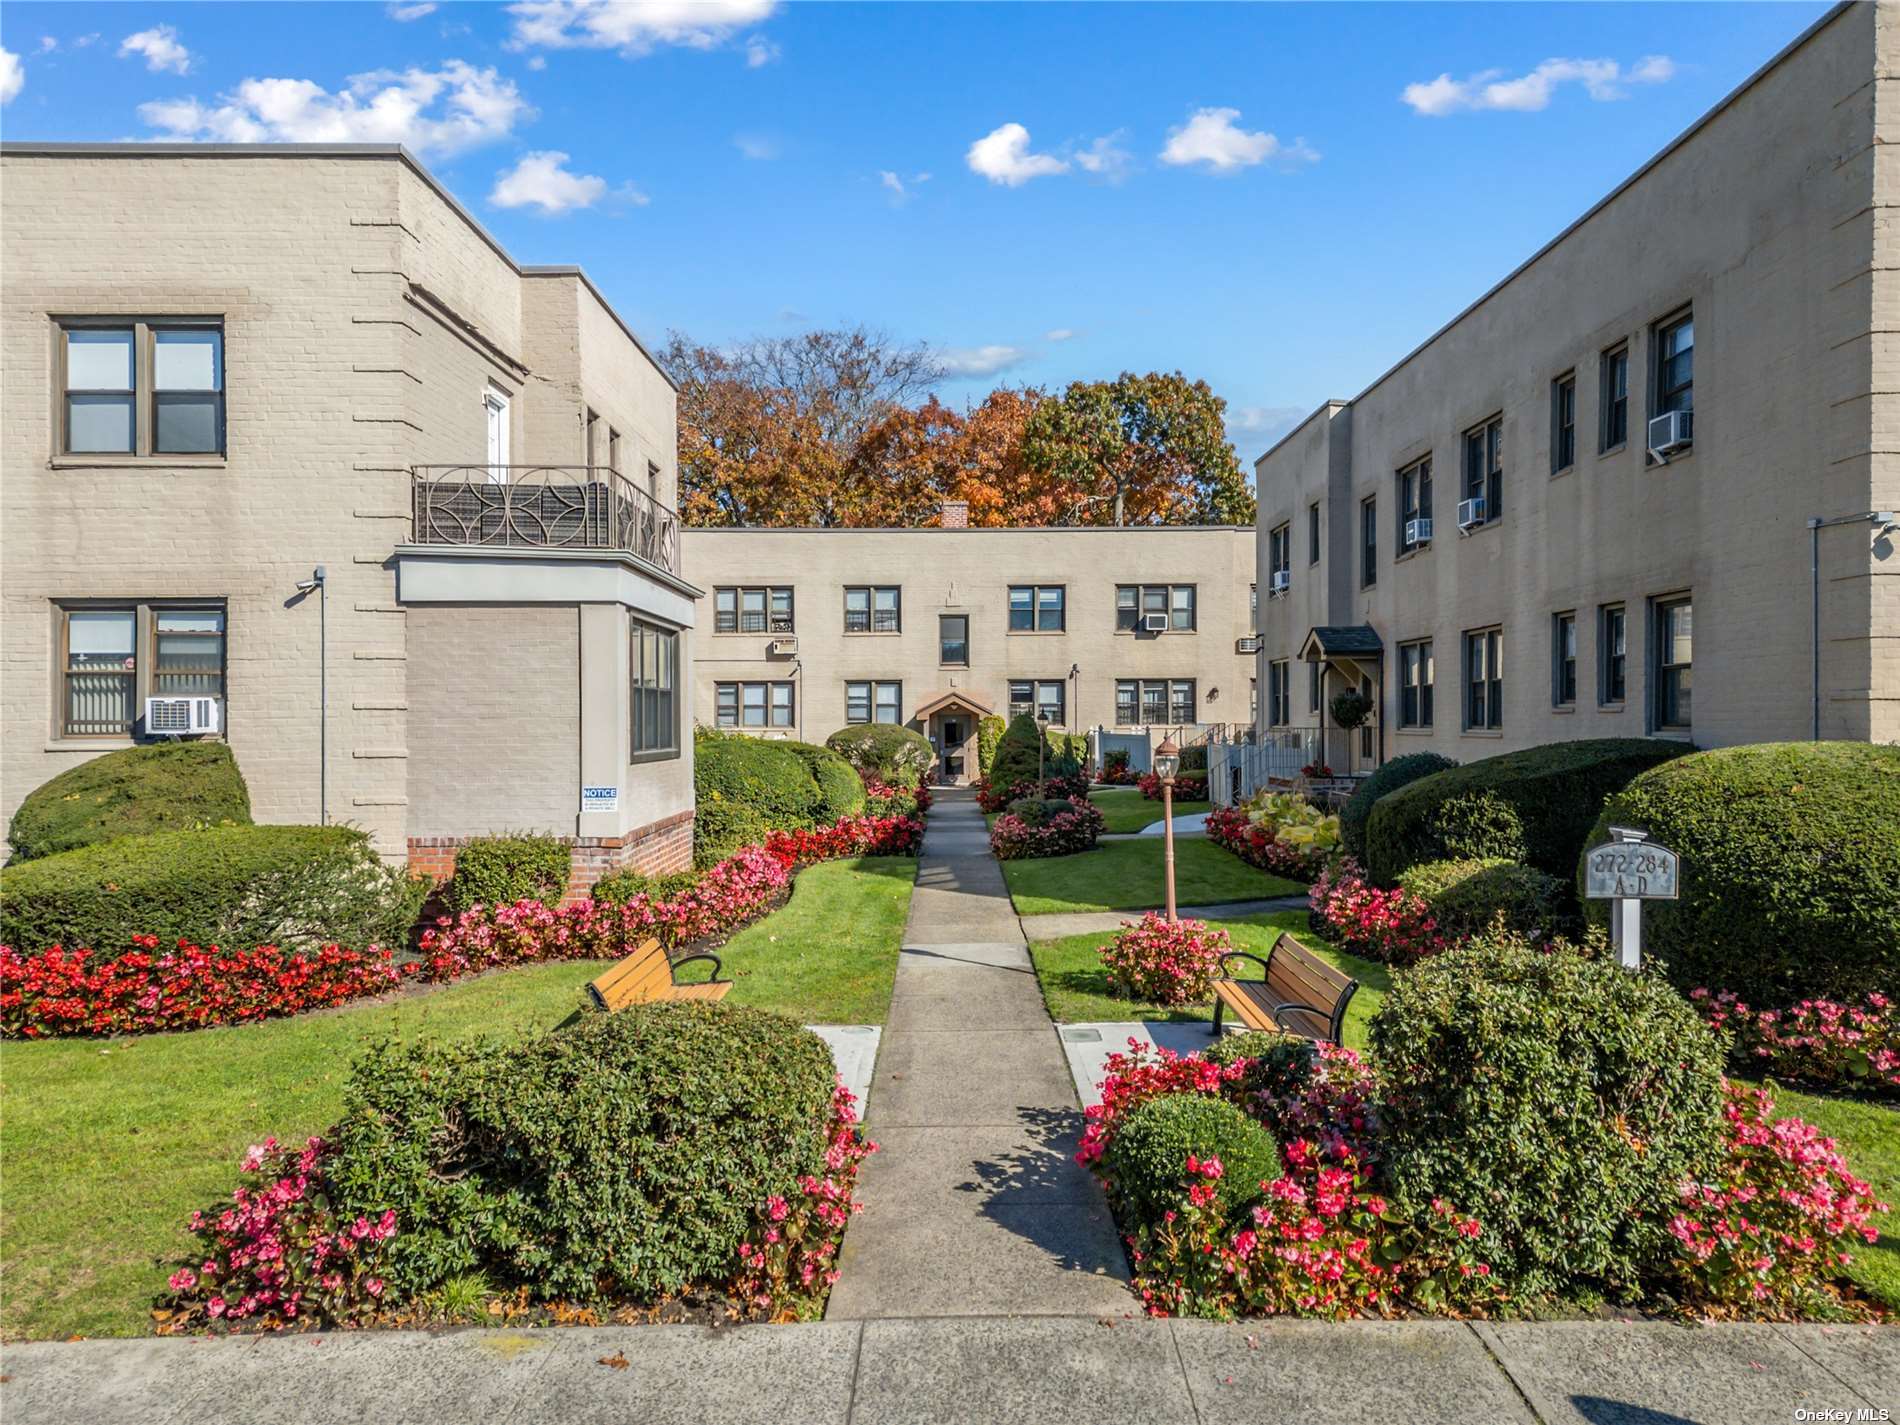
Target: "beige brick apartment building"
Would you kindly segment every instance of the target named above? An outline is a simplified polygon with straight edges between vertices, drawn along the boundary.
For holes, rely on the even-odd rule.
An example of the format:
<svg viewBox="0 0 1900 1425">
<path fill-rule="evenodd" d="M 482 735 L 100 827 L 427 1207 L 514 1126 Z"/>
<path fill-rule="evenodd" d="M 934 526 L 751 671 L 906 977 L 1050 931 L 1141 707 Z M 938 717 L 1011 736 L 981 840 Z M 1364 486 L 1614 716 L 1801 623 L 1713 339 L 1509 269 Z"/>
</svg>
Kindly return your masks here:
<svg viewBox="0 0 1900 1425">
<path fill-rule="evenodd" d="M 581 864 L 683 865 L 690 843 L 692 701 L 685 677 L 697 591 L 681 576 L 675 515 L 675 394 L 665 374 L 577 268 L 521 267 L 405 153 L 392 147 L 6 144 L 2 160 L 4 442 L 0 445 L 2 816 L 55 772 L 155 731 L 147 717 L 190 716 L 177 700 L 211 698 L 263 821 L 358 823 L 386 853 L 437 866 L 458 837 L 523 827 L 579 837 Z"/>
<path fill-rule="evenodd" d="M 1257 462 L 1261 734 L 1292 762 L 1312 755 L 1333 693 L 1361 683 L 1377 700 L 1376 722 L 1358 737 L 1330 731 L 1320 754 L 1339 771 L 1425 748 L 1463 760 L 1553 740 L 1601 736 L 1677 736 L 1704 746 L 1804 737 L 1900 739 L 1900 530 L 1881 520 L 1900 507 L 1900 12 L 1851 4 L 1837 8 L 1610 196 L 1353 400 L 1328 402 Z"/>
<path fill-rule="evenodd" d="M 708 592 L 713 614 L 702 620 L 693 661 L 694 704 L 701 722 L 818 742 L 851 722 L 906 724 L 928 736 L 939 751 L 946 781 L 974 777 L 976 724 L 983 716 L 1045 711 L 1058 729 L 1124 732 L 1248 723 L 1252 660 L 1236 647 L 1249 632 L 1254 539 L 1250 528 L 1190 527 L 970 529 L 960 504 L 945 507 L 943 527 L 904 529 L 692 529 L 684 533 L 685 575 Z"/>
</svg>

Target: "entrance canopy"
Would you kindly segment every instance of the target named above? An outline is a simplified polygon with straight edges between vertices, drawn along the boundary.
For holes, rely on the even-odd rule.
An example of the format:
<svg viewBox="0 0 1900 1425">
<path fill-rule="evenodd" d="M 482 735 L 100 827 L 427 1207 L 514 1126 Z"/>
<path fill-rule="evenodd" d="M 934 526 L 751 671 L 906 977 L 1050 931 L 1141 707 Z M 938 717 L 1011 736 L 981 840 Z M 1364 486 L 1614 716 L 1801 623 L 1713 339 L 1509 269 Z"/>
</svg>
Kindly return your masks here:
<svg viewBox="0 0 1900 1425">
<path fill-rule="evenodd" d="M 950 712 L 961 712 L 978 719 L 993 716 L 993 710 L 968 692 L 953 689 L 936 695 L 919 706 L 912 715 L 915 720 L 922 722 L 939 713 Z"/>
<path fill-rule="evenodd" d="M 1370 625 L 1352 626 L 1316 626 L 1310 630 L 1300 649 L 1300 660 L 1312 663 L 1329 664 L 1356 677 L 1379 677 L 1382 667 L 1383 641 Z"/>
</svg>

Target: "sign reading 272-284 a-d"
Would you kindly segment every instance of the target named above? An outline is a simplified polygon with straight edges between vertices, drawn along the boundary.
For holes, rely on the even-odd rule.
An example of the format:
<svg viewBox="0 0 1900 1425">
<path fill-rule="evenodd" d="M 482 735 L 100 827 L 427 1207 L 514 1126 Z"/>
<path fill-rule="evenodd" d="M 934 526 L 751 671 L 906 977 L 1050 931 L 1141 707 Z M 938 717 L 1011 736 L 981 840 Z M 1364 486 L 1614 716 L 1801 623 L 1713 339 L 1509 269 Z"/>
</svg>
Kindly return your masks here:
<svg viewBox="0 0 1900 1425">
<path fill-rule="evenodd" d="M 1655 843 L 1640 841 L 1625 841 L 1600 845 L 1588 850 L 1585 868 L 1585 897 L 1595 899 L 1677 899 L 1679 892 L 1679 857 L 1675 852 Z"/>
</svg>

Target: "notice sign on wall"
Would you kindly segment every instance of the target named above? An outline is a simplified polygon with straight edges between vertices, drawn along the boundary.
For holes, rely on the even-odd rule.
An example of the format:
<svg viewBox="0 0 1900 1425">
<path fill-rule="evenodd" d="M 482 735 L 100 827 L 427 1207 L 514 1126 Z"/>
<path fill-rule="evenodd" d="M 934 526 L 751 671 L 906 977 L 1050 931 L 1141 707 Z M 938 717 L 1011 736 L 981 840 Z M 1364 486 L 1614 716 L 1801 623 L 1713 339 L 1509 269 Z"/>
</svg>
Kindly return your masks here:
<svg viewBox="0 0 1900 1425">
<path fill-rule="evenodd" d="M 581 797 L 581 810 L 582 814 L 600 812 L 617 812 L 619 788 L 614 786 L 583 785 Z"/>
</svg>

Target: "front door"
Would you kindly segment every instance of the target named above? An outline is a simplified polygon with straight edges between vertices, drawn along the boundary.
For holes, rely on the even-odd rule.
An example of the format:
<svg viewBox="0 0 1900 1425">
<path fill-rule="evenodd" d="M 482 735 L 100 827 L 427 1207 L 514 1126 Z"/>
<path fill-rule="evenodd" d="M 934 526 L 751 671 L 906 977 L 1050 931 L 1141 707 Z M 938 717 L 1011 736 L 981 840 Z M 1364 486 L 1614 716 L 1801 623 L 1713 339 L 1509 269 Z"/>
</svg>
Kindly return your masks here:
<svg viewBox="0 0 1900 1425">
<path fill-rule="evenodd" d="M 964 780 L 965 758 L 965 721 L 959 717 L 946 716 L 941 718 L 938 742 L 942 779 L 948 783 L 960 783 Z"/>
</svg>

